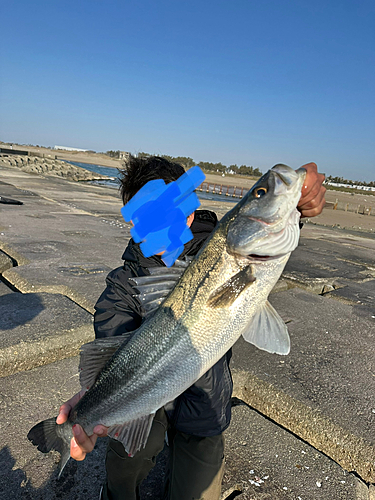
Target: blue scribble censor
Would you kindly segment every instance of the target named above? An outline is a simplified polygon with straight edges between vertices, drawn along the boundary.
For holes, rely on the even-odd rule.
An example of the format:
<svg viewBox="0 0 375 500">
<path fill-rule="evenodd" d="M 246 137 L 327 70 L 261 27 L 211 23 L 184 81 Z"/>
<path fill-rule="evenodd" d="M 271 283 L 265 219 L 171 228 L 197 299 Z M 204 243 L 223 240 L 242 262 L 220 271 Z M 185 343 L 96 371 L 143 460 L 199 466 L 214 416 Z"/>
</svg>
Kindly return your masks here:
<svg viewBox="0 0 375 500">
<path fill-rule="evenodd" d="M 193 235 L 187 224 L 187 217 L 200 206 L 200 202 L 194 191 L 206 178 L 200 167 L 196 166 L 190 169 L 176 181 L 167 184 L 161 179 L 153 180 L 144 185 L 138 192 L 121 210 L 122 215 L 126 222 L 132 221 L 133 226 L 130 232 L 132 237 L 136 243 L 141 243 L 140 247 L 145 257 L 147 257 L 164 252 L 161 258 L 168 267 L 172 266 L 184 248 L 184 244 L 193 239 Z"/>
</svg>

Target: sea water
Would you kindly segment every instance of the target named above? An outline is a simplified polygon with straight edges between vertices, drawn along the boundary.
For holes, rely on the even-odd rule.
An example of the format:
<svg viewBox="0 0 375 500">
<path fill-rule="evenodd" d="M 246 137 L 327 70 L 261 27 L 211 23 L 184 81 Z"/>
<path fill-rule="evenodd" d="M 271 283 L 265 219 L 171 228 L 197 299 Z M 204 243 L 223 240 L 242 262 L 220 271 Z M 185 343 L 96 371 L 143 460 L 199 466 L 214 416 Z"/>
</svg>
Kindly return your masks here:
<svg viewBox="0 0 375 500">
<path fill-rule="evenodd" d="M 89 181 L 92 183 L 98 185 L 102 185 L 104 186 L 118 188 L 119 184 L 118 177 L 119 179 L 120 174 L 117 168 L 103 166 L 95 164 L 84 163 L 72 161 L 68 161 L 64 159 L 63 161 L 90 171 L 91 172 L 97 173 L 108 177 L 108 180 Z"/>
<path fill-rule="evenodd" d="M 117 168 L 111 167 L 107 167 L 95 164 L 91 164 L 78 162 L 62 160 L 66 162 L 88 170 L 108 177 L 108 180 L 104 180 L 90 181 L 90 183 L 118 189 L 119 185 L 119 181 L 120 173 Z M 198 198 L 206 200 L 214 200 L 224 202 L 232 203 L 236 203 L 240 200 L 238 198 L 228 197 L 222 195 L 211 193 L 201 192 L 197 190 L 196 193 Z"/>
</svg>

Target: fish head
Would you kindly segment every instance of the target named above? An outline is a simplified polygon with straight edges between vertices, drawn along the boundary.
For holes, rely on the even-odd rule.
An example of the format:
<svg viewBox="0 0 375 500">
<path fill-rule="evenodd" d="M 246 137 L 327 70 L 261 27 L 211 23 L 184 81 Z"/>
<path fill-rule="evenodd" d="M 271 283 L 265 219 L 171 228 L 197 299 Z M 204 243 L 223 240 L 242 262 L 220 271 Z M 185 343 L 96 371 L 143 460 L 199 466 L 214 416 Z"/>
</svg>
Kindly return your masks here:
<svg viewBox="0 0 375 500">
<path fill-rule="evenodd" d="M 234 209 L 228 228 L 227 237 L 227 248 L 229 253 L 246 257 L 263 259 L 271 257 L 277 257 L 288 254 L 297 247 L 299 238 L 299 224 L 300 214 L 296 208 L 301 195 L 301 190 L 306 174 L 306 170 L 302 168 L 295 170 L 283 164 L 278 164 L 264 174 Z"/>
</svg>

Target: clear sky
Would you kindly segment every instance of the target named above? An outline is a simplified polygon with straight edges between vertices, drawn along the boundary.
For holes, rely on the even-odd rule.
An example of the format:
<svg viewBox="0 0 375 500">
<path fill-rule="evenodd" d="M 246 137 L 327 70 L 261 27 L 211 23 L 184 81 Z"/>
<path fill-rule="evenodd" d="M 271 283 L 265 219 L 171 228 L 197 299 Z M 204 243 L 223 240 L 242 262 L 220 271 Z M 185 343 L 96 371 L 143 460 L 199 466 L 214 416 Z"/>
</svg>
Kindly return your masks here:
<svg viewBox="0 0 375 500">
<path fill-rule="evenodd" d="M 375 181 L 375 2 L 371 0 L 140 0 L 136 1 L 114 0 L 17 0 L 2 3 L 0 41 L 0 140 L 47 146 L 61 145 L 101 151 L 115 150 L 189 156 L 194 160 L 251 165 L 265 171 L 275 163 L 282 162 L 296 168 L 306 162 L 315 161 L 322 172 L 355 180 Z"/>
</svg>

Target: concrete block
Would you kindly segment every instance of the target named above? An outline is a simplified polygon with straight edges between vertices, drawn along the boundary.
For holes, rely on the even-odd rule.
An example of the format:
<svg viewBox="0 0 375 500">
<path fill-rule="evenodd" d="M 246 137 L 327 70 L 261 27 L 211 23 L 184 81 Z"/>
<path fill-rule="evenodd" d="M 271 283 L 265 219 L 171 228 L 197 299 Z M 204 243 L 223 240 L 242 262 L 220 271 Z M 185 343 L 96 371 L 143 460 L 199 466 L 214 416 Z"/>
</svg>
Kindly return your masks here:
<svg viewBox="0 0 375 500">
<path fill-rule="evenodd" d="M 2 377 L 69 357 L 76 355 L 83 344 L 93 340 L 94 334 L 91 315 L 66 297 L 53 294 L 31 294 L 11 293 L 0 297 L 0 373 Z"/>
<path fill-rule="evenodd" d="M 27 182 L 28 190 L 21 189 L 24 183 L 17 179 L 20 188 L 4 183 L 2 187 L 4 194 L 23 200 L 25 205 L 8 210 L 6 215 L 12 223 L 4 228 L 0 241 L 0 247 L 17 262 L 18 266 L 4 271 L 4 277 L 14 286 L 23 293 L 36 292 L 58 293 L 66 295 L 93 314 L 96 301 L 105 287 L 105 277 L 110 270 L 122 265 L 121 257 L 130 235 L 129 230 L 130 226 L 120 221 L 121 217 L 120 210 L 121 206 L 116 190 L 74 184 L 74 190 L 68 181 L 60 179 L 30 179 L 28 175 Z M 36 195 L 30 189 L 37 191 Z"/>
<path fill-rule="evenodd" d="M 79 390 L 78 369 L 78 358 L 69 358 L 43 367 L 9 376 L 1 379 L 0 432 L 0 485 L 0 500 L 18 500 L 23 497 L 35 500 L 53 500 L 63 496 L 68 500 L 89 498 L 96 499 L 99 494 L 100 485 L 104 478 L 104 458 L 106 439 L 102 440 L 84 462 L 69 461 L 62 479 L 57 481 L 56 462 L 58 453 L 45 455 L 38 451 L 27 439 L 27 434 L 31 427 L 41 420 L 57 415 L 59 406 Z"/>
<path fill-rule="evenodd" d="M 371 280 L 360 283 L 355 283 L 345 280 L 341 280 L 341 287 L 338 289 L 329 291 L 328 295 L 332 297 L 350 302 L 354 304 L 358 304 L 367 306 L 371 308 L 375 303 L 375 279 L 369 279 Z"/>
<path fill-rule="evenodd" d="M 1 274 L 8 269 L 12 268 L 13 267 L 13 263 L 9 256 L 0 250 L 0 274 Z"/>
<path fill-rule="evenodd" d="M 100 262 L 85 262 L 72 264 L 63 257 L 54 259 L 46 259 L 42 261 L 35 261 L 27 265 L 15 267 L 5 272 L 4 277 L 22 293 L 41 292 L 64 295 L 83 308 L 92 314 L 95 312 L 94 305 L 105 287 L 105 279 L 108 273 L 111 269 L 107 266 L 100 265 Z"/>
<path fill-rule="evenodd" d="M 368 488 L 360 479 L 344 470 L 335 462 L 289 432 L 265 418 L 247 406 L 241 405 L 233 408 L 232 422 L 226 434 L 226 466 L 223 483 L 223 490 L 229 492 L 232 488 L 238 495 L 238 500 L 250 500 L 254 499 L 269 500 L 316 500 L 320 499 L 329 500 L 368 500 Z M 223 496 L 222 500 L 229 495 Z"/>
<path fill-rule="evenodd" d="M 296 434 L 333 459 L 348 471 L 354 471 L 367 482 L 375 482 L 375 445 L 373 432 L 375 417 L 373 398 L 375 391 L 375 378 L 373 373 L 375 322 L 375 312 L 368 308 L 351 306 L 326 297 L 321 297 L 296 288 L 271 295 L 271 302 L 287 323 L 291 338 L 291 353 L 284 358 L 258 350 L 241 339 L 234 346 L 232 363 L 236 384 L 236 394 L 262 413 Z"/>
<path fill-rule="evenodd" d="M 357 245 L 355 241 L 350 243 L 343 238 L 332 241 L 320 238 L 316 239 L 303 237 L 303 229 L 299 246 L 292 254 L 282 276 L 301 287 L 318 294 L 327 291 L 324 287 L 339 288 L 346 286 L 350 283 L 363 283 L 374 277 L 374 249 Z"/>
<path fill-rule="evenodd" d="M 6 284 L 1 281 L 0 282 L 0 296 L 7 295 L 11 293 L 15 293 L 14 291 L 9 288 Z"/>
</svg>

